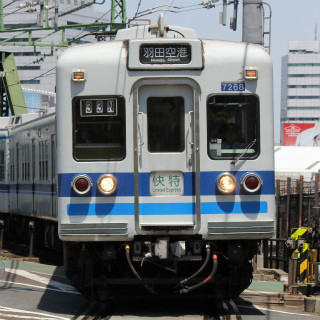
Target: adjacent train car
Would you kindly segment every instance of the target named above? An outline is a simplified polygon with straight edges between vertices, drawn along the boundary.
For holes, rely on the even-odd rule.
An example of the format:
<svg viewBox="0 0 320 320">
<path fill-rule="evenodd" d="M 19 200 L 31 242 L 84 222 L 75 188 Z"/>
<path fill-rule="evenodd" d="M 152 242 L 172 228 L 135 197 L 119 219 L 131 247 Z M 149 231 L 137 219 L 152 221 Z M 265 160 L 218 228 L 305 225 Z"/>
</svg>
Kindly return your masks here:
<svg viewBox="0 0 320 320">
<path fill-rule="evenodd" d="M 161 17 L 157 25 L 136 27 L 118 32 L 116 40 L 67 48 L 59 53 L 57 65 L 57 158 L 59 235 L 64 244 L 65 269 L 75 285 L 87 295 L 113 295 L 119 290 L 137 293 L 140 288 L 151 294 L 177 292 L 181 294 L 205 291 L 219 299 L 238 295 L 250 284 L 252 276 L 251 261 L 260 240 L 272 237 L 274 228 L 273 94 L 272 65 L 269 55 L 264 48 L 252 44 L 213 40 L 199 40 L 193 30 L 176 26 L 165 26 Z"/>
<path fill-rule="evenodd" d="M 9 207 L 8 186 L 8 177 L 7 170 L 9 154 L 8 153 L 8 144 L 9 136 L 8 127 L 10 120 L 9 116 L 8 117 L 0 118 L 0 192 L 1 196 L 0 207 L 0 212 L 9 213 Z"/>
<path fill-rule="evenodd" d="M 47 112 L 43 112 L 0 118 L 0 175 L 1 195 L 0 214 L 9 232 L 7 236 L 11 236 L 20 241 L 28 243 L 29 239 L 30 227 L 36 230 L 36 238 L 37 242 L 49 248 L 54 249 L 58 242 L 57 231 L 57 224 L 55 168 L 55 108 L 50 108 Z"/>
</svg>

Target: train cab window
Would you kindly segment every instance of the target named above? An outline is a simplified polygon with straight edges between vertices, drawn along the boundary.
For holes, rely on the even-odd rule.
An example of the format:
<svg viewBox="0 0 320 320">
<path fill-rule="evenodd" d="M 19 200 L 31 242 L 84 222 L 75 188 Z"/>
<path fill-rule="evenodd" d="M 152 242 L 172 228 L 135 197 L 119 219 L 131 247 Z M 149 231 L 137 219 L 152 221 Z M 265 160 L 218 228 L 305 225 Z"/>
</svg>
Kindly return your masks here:
<svg viewBox="0 0 320 320">
<path fill-rule="evenodd" d="M 208 154 L 211 159 L 233 159 L 241 155 L 243 159 L 249 159 L 256 158 L 259 153 L 259 101 L 257 96 L 253 95 L 221 95 L 209 97 L 207 101 L 207 128 Z"/>
<path fill-rule="evenodd" d="M 147 118 L 148 140 L 148 149 L 150 153 L 173 152 L 182 152 L 185 148 L 184 103 L 184 99 L 181 97 L 149 97 L 147 100 Z"/>
<path fill-rule="evenodd" d="M 95 97 L 75 97 L 73 100 L 73 155 L 75 160 L 80 161 L 121 160 L 125 158 L 126 152 L 125 131 L 126 133 L 125 120 L 125 102 L 123 97 L 115 97 L 97 96 Z"/>
</svg>

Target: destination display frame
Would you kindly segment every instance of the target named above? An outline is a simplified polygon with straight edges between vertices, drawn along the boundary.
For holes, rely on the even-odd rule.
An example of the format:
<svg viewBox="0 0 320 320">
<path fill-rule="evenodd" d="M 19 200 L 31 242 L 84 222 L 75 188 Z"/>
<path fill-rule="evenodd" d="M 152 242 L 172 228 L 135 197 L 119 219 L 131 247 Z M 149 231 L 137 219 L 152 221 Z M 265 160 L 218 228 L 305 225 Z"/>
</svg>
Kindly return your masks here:
<svg viewBox="0 0 320 320">
<path fill-rule="evenodd" d="M 176 64 L 181 65 L 179 64 L 185 65 L 190 64 L 192 59 L 191 49 L 191 45 L 186 43 L 177 43 L 153 44 L 141 44 L 139 52 L 139 60 L 141 64 Z"/>
</svg>

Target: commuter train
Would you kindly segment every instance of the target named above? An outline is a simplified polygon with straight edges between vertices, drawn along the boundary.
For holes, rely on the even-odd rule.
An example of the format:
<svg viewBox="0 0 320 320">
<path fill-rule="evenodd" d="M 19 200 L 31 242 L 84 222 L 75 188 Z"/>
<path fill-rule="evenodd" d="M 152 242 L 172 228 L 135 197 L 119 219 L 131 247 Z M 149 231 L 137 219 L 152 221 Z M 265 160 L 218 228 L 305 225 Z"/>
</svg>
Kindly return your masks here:
<svg viewBox="0 0 320 320">
<path fill-rule="evenodd" d="M 71 47 L 63 50 L 57 55 L 57 109 L 44 115 L 28 115 L 2 119 L 0 160 L 2 213 L 46 222 L 41 236 L 53 246 L 54 221 L 58 222 L 58 233 L 63 245 L 65 272 L 77 288 L 86 295 L 101 298 L 122 292 L 138 294 L 207 294 L 219 299 L 238 296 L 250 284 L 252 277 L 252 261 L 261 240 L 272 237 L 274 228 L 273 89 L 271 59 L 265 49 L 257 45 L 227 41 L 199 39 L 193 30 L 176 26 L 166 26 L 161 17 L 156 25 L 135 27 L 119 31 L 115 40 Z"/>
</svg>

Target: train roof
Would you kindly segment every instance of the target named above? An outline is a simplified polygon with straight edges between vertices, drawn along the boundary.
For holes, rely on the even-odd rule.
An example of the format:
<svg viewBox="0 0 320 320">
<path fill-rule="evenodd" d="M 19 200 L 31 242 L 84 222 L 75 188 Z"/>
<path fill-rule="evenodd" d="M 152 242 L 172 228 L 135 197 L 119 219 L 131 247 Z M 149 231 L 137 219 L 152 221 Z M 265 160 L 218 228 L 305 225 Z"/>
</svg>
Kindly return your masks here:
<svg viewBox="0 0 320 320">
<path fill-rule="evenodd" d="M 150 28 L 152 28 L 153 27 L 149 25 L 145 25 L 143 26 L 139 26 L 126 29 L 122 29 L 118 31 L 115 40 L 120 40 L 141 39 L 150 39 L 157 38 L 156 34 L 150 32 Z M 196 33 L 194 29 L 178 26 L 167 26 L 168 30 L 166 34 L 166 38 L 179 38 L 196 39 L 198 38 Z"/>
<path fill-rule="evenodd" d="M 45 118 L 50 115 L 55 113 L 55 107 L 52 107 L 45 111 L 40 112 L 36 113 L 30 113 L 18 115 L 16 115 L 8 117 L 0 117 L 0 130 L 5 130 L 9 128 L 14 128 L 31 123 L 35 121 L 38 121 Z"/>
</svg>

